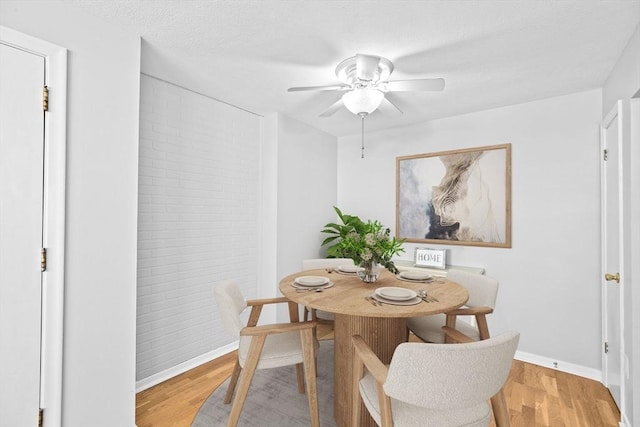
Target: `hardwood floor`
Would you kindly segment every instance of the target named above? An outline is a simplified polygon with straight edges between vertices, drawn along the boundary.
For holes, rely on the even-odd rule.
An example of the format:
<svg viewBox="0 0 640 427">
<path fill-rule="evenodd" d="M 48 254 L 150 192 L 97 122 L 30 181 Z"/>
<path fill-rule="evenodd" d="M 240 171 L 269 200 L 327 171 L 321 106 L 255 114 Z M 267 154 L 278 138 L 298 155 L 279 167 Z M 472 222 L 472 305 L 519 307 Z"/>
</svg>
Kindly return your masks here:
<svg viewBox="0 0 640 427">
<path fill-rule="evenodd" d="M 540 426 L 561 427 L 582 427 L 617 426 L 620 414 L 608 390 L 598 382 L 558 371 L 522 362 L 515 360 L 509 378 L 505 386 L 505 393 L 511 417 L 511 427 L 536 427 Z M 136 427 L 189 427 L 202 404 L 214 390 L 231 375 L 235 358 L 235 351 L 198 367 L 137 394 L 136 399 Z M 332 331 L 325 325 L 319 325 L 318 335 L 320 339 L 331 338 Z"/>
<path fill-rule="evenodd" d="M 504 390 L 510 413 L 512 427 L 525 426 L 574 426 L 578 427 L 591 426 L 618 426 L 620 413 L 609 392 L 601 383 L 574 375 L 515 360 Z"/>
</svg>

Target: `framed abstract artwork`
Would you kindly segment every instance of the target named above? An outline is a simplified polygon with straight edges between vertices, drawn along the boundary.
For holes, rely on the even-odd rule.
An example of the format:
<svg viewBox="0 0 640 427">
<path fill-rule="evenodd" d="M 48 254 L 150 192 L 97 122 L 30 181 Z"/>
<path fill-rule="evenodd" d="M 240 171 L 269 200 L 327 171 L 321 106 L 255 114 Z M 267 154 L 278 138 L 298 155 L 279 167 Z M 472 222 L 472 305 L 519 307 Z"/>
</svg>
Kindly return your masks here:
<svg viewBox="0 0 640 427">
<path fill-rule="evenodd" d="M 409 242 L 511 248 L 511 144 L 498 145 L 406 156 L 396 158 L 396 236 Z"/>
</svg>

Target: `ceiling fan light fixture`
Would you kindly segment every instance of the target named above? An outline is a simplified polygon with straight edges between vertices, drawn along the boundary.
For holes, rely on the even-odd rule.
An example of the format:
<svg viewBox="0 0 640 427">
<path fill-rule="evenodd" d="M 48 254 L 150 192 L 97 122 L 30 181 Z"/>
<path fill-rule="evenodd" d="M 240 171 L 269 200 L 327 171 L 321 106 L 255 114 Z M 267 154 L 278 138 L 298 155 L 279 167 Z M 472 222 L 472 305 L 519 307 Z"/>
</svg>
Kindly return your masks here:
<svg viewBox="0 0 640 427">
<path fill-rule="evenodd" d="M 356 115 L 369 114 L 376 110 L 380 105 L 385 95 L 379 90 L 372 88 L 357 88 L 342 95 L 342 100 L 347 109 Z"/>
<path fill-rule="evenodd" d="M 343 106 L 357 116 L 364 117 L 373 112 L 385 101 L 385 106 L 392 106 L 384 110 L 403 114 L 402 110 L 386 98 L 384 94 L 395 92 L 430 91 L 442 91 L 445 85 L 444 78 L 430 78 L 403 80 L 387 80 L 394 69 L 393 64 L 386 58 L 379 56 L 364 54 L 357 54 L 344 60 L 337 65 L 335 73 L 341 83 L 331 85 L 296 87 L 289 88 L 288 92 L 311 91 L 333 91 L 343 93 L 342 97 L 334 102 L 329 108 L 319 114 L 320 117 L 329 117 Z"/>
</svg>

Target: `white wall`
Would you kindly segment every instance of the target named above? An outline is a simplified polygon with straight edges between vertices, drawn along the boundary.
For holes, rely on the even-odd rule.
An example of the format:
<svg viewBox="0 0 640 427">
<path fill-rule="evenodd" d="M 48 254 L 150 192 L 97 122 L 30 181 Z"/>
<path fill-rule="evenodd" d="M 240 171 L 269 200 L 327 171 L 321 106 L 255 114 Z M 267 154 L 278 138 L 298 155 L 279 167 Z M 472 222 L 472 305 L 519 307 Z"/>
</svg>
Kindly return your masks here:
<svg viewBox="0 0 640 427">
<path fill-rule="evenodd" d="M 500 290 L 495 313 L 490 316 L 490 328 L 494 334 L 510 328 L 521 332 L 519 351 L 558 362 L 558 368 L 598 377 L 600 368 L 599 207 L 599 143 L 598 126 L 601 116 L 601 91 L 595 90 L 586 92 L 433 121 L 414 126 L 365 135 L 366 159 L 360 159 L 360 135 L 340 138 L 338 142 L 338 204 L 344 212 L 358 215 L 365 219 L 376 219 L 395 229 L 395 158 L 399 156 L 508 143 L 512 143 L 512 249 L 436 245 L 428 245 L 448 249 L 448 258 L 451 264 L 485 267 L 486 274 L 500 279 Z M 400 258 L 411 259 L 416 244 L 406 244 L 407 251 Z M 374 114 L 366 120 L 376 120 Z"/>
<path fill-rule="evenodd" d="M 335 219 L 335 214 L 332 207 L 336 200 L 336 138 L 330 135 L 283 115 L 279 115 L 278 130 L 278 229 L 287 232 L 279 233 L 278 248 L 278 276 L 282 277 L 300 270 L 302 259 L 326 256 L 319 246 L 324 238 L 319 232 L 326 223 Z"/>
<path fill-rule="evenodd" d="M 337 175 L 336 156 L 336 138 L 330 135 L 283 115 L 277 115 L 278 162 L 277 197 L 277 280 L 301 269 L 302 259 L 324 257 L 326 253 L 319 247 L 325 237 L 319 233 L 325 224 L 335 220 L 335 214 L 332 207 L 336 202 Z M 286 308 L 278 311 L 278 319 L 285 320 Z"/>
<path fill-rule="evenodd" d="M 238 340 L 224 332 L 214 299 L 213 285 L 219 281 L 234 279 L 248 298 L 256 298 L 257 292 L 259 241 L 259 197 L 260 117 L 175 85 L 145 75 L 141 77 L 138 263 L 138 297 L 136 378 L 143 380 Z"/>
<path fill-rule="evenodd" d="M 640 24 L 631 37 L 628 43 L 606 81 L 603 87 L 602 113 L 603 117 L 612 109 L 617 100 L 622 99 L 631 99 L 634 95 L 640 97 Z"/>
<path fill-rule="evenodd" d="M 0 24 L 68 49 L 67 146 L 66 241 L 63 386 L 62 424 L 66 427 L 95 426 L 133 426 L 135 418 L 135 359 L 136 231 L 138 151 L 138 120 L 140 39 L 120 29 L 111 27 L 60 3 L 45 1 L 4 1 L 0 2 Z"/>
</svg>

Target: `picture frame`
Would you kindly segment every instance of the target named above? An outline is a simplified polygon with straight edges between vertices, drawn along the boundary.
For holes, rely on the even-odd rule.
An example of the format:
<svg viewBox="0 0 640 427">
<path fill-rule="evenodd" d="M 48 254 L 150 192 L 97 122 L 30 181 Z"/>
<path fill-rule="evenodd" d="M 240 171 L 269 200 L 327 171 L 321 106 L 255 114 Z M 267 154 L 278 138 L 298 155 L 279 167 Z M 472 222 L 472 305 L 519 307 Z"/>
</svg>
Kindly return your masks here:
<svg viewBox="0 0 640 427">
<path fill-rule="evenodd" d="M 441 269 L 446 269 L 446 249 L 424 248 L 416 248 L 415 251 L 414 262 L 414 266 L 419 267 L 425 267 Z"/>
<path fill-rule="evenodd" d="M 496 145 L 396 157 L 396 236 L 408 242 L 507 248 L 511 248 L 511 144 Z"/>
</svg>

